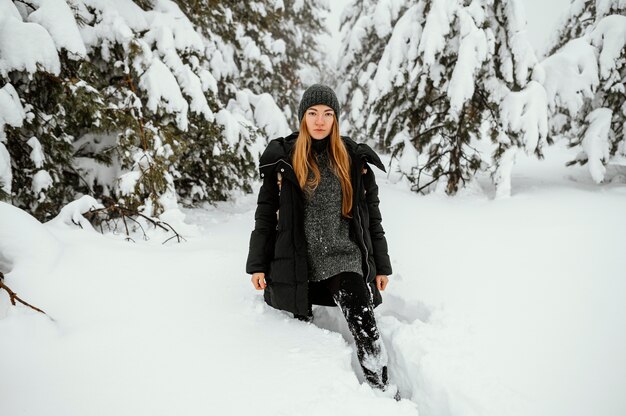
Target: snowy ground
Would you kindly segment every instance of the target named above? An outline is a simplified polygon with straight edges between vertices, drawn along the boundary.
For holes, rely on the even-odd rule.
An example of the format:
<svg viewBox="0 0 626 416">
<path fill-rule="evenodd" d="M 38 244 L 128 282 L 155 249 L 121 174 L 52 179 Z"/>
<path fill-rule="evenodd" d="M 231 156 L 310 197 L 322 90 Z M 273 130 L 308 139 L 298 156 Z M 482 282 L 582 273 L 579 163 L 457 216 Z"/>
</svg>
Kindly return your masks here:
<svg viewBox="0 0 626 416">
<path fill-rule="evenodd" d="M 42 225 L 10 205 L 0 204 L 0 270 L 6 273 L 6 283 L 26 300 L 44 309 L 54 320 L 25 308 L 10 306 L 5 292 L 0 292 L 0 415 L 95 415 L 344 415 L 500 416 L 505 415 L 570 416 L 587 415 L 620 416 L 626 414 L 626 264 L 623 242 L 626 231 L 626 189 L 623 176 L 612 184 L 594 186 L 584 168 L 563 168 L 562 163 L 570 156 L 563 149 L 552 148 L 546 162 L 521 159 L 515 169 L 512 198 L 493 201 L 491 186 L 476 187 L 453 199 L 438 195 L 419 197 L 379 175 L 382 213 L 395 272 L 376 315 L 391 358 L 391 375 L 406 399 L 398 403 L 377 395 L 363 383 L 348 332 L 336 308 L 316 308 L 314 324 L 304 324 L 264 305 L 260 292 L 254 291 L 244 270 L 249 234 L 252 226 L 256 195 L 243 195 L 219 206 L 187 211 L 187 223 L 197 225 L 198 232 L 182 245 L 161 246 L 158 238 L 139 244 L 57 223 Z"/>
</svg>

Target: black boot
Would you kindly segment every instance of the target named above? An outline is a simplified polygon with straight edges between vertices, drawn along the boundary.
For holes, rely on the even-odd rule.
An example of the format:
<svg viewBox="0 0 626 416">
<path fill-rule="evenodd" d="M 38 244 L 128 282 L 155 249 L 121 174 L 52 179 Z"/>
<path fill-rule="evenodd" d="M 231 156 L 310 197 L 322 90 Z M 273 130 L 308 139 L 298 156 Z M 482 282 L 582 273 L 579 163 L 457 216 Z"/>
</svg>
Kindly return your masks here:
<svg viewBox="0 0 626 416">
<path fill-rule="evenodd" d="M 313 317 L 311 314 L 310 316 L 304 315 L 294 314 L 294 318 L 304 322 L 311 322 L 313 321 Z"/>
<path fill-rule="evenodd" d="M 298 314 L 293 314 L 295 319 L 297 319 L 304 322 L 312 322 L 313 320 L 312 304 L 310 303 L 309 302 L 306 315 Z"/>
<path fill-rule="evenodd" d="M 398 389 L 396 387 L 396 391 L 393 398 L 394 398 L 395 401 L 400 401 L 401 399 L 401 397 Z"/>
<path fill-rule="evenodd" d="M 366 379 L 368 383 L 371 387 L 379 390 L 383 392 L 391 394 L 391 391 L 388 390 L 392 388 L 396 390 L 393 393 L 393 397 L 396 401 L 400 401 L 401 397 L 398 389 L 396 385 L 390 386 L 388 380 L 388 371 L 387 366 L 383 366 L 381 374 L 377 374 L 363 367 L 362 368 Z"/>
<path fill-rule="evenodd" d="M 383 365 L 381 373 L 377 373 L 370 370 L 362 366 L 362 370 L 366 380 L 368 384 L 372 387 L 380 390 L 385 391 L 388 385 L 387 367 Z"/>
</svg>

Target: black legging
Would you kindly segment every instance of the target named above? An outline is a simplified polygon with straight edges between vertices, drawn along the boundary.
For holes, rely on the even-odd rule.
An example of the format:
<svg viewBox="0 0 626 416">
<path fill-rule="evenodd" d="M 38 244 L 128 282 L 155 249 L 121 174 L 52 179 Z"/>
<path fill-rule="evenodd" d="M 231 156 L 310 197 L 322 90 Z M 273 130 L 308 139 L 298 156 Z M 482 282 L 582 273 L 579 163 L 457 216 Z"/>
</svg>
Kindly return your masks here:
<svg viewBox="0 0 626 416">
<path fill-rule="evenodd" d="M 326 287 L 330 292 L 336 304 L 340 307 L 355 341 L 357 349 L 357 355 L 364 374 L 369 384 L 383 390 L 387 384 L 387 356 L 376 323 L 369 291 L 363 279 L 359 274 L 351 272 L 343 272 L 317 283 Z M 302 320 L 310 320 L 310 318 L 299 315 L 294 316 Z"/>
</svg>

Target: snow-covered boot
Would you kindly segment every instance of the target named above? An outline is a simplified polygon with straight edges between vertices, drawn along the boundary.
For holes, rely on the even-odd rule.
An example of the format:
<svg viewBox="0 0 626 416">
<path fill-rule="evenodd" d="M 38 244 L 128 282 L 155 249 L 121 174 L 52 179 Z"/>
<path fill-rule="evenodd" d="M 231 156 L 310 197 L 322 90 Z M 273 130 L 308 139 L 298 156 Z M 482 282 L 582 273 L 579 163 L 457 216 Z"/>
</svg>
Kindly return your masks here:
<svg viewBox="0 0 626 416">
<path fill-rule="evenodd" d="M 363 367 L 363 371 L 367 381 L 370 386 L 374 389 L 381 392 L 383 397 L 388 397 L 393 398 L 397 401 L 401 401 L 401 397 L 397 386 L 388 382 L 388 371 L 387 366 L 383 366 L 380 374 L 375 373 L 368 369 Z"/>
</svg>

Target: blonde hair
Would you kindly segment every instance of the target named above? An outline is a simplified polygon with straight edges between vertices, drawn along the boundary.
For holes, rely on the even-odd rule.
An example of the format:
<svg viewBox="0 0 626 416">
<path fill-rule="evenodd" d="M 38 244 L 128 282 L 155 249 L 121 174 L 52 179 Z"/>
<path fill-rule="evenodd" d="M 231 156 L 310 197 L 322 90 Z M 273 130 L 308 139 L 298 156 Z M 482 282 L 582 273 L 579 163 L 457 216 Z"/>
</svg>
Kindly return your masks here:
<svg viewBox="0 0 626 416">
<path fill-rule="evenodd" d="M 319 184 L 320 180 L 320 172 L 311 150 L 312 145 L 311 143 L 312 139 L 308 131 L 305 118 L 303 118 L 300 127 L 299 134 L 294 146 L 292 161 L 295 174 L 301 189 L 307 193 L 313 192 Z M 342 193 L 342 216 L 346 218 L 351 218 L 353 190 L 350 178 L 350 159 L 348 155 L 346 147 L 341 138 L 339 131 L 337 117 L 333 116 L 334 120 L 330 135 L 329 152 L 331 165 L 331 169 L 338 178 L 340 182 Z M 313 172 L 313 177 L 309 179 L 309 172 Z"/>
</svg>

